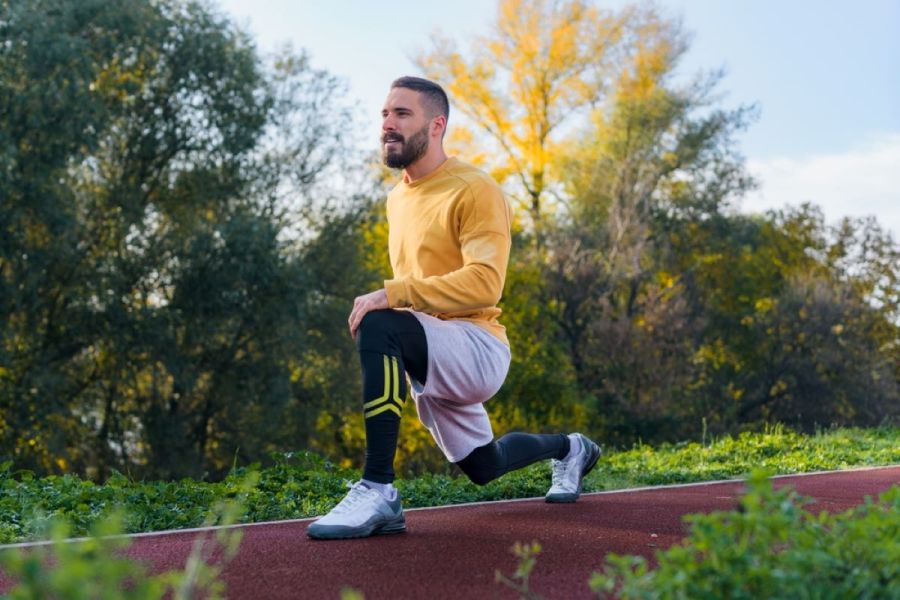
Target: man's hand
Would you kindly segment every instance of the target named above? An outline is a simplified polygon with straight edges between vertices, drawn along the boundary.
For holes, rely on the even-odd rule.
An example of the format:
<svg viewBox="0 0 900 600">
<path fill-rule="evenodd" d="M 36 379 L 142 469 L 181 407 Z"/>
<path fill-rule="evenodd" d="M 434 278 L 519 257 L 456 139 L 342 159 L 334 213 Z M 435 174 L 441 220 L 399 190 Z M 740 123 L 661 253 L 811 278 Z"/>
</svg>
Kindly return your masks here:
<svg viewBox="0 0 900 600">
<path fill-rule="evenodd" d="M 372 311 L 390 308 L 385 288 L 355 298 L 353 308 L 350 314 L 348 321 L 351 337 L 356 338 L 357 330 L 363 318 L 367 313 Z"/>
</svg>

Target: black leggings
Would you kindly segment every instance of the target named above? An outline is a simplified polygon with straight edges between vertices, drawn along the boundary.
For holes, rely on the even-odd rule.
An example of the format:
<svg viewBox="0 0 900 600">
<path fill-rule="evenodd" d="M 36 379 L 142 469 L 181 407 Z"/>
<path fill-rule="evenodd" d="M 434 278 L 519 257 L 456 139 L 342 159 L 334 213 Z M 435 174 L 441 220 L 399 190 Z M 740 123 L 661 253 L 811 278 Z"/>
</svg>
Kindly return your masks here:
<svg viewBox="0 0 900 600">
<path fill-rule="evenodd" d="M 424 386 L 427 378 L 428 350 L 425 332 L 417 318 L 408 311 L 388 309 L 370 312 L 363 319 L 357 333 L 357 348 L 359 352 L 363 379 L 363 399 L 367 446 L 363 478 L 377 483 L 391 483 L 395 477 L 393 466 L 399 430 L 400 416 L 405 405 L 407 390 L 405 372 Z M 508 472 L 548 458 L 564 458 L 569 451 L 569 437 L 564 434 L 532 434 L 514 432 L 476 449 L 456 464 L 475 484 L 482 485 Z"/>
<path fill-rule="evenodd" d="M 551 458 L 562 459 L 569 453 L 570 441 L 566 434 L 536 434 L 513 432 L 507 434 L 485 446 L 478 447 L 456 464 L 476 485 L 484 485 L 508 472 L 519 469 L 539 461 Z"/>
<path fill-rule="evenodd" d="M 366 454 L 363 478 L 378 483 L 391 483 L 395 477 L 393 466 L 399 431 L 400 417 L 406 401 L 407 387 L 405 374 L 409 373 L 414 379 L 424 384 L 427 377 L 427 345 L 424 330 L 416 317 L 408 311 L 388 310 L 379 310 L 366 313 L 358 328 L 356 340 L 360 358 L 363 382 L 363 406 L 366 434 Z"/>
</svg>

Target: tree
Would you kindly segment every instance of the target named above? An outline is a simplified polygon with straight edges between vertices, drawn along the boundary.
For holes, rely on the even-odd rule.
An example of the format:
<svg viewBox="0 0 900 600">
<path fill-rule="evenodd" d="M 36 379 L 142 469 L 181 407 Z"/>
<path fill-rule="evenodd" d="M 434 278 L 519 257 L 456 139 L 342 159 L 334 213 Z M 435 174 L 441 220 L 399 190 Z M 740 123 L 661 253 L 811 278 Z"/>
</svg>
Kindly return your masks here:
<svg viewBox="0 0 900 600">
<path fill-rule="evenodd" d="M 101 2 L 39 2 L 5 1 L 0 22 L 0 193 L 3 203 L 0 242 L 0 311 L 4 316 L 2 333 L 3 365 L 0 390 L 0 440 L 4 453 L 14 455 L 25 467 L 67 468 L 62 450 L 80 425 L 69 409 L 70 400 L 99 376 L 94 368 L 73 369 L 73 363 L 90 351 L 100 329 L 91 309 L 107 294 L 95 294 L 104 277 L 89 249 L 109 243 L 106 223 L 78 201 L 69 170 L 102 148 L 101 131 L 107 129 L 121 106 L 121 97 L 135 93 L 135 83 L 128 78 L 113 76 L 125 62 L 138 65 L 148 57 L 149 49 L 143 42 L 160 32 L 149 7 L 139 2 L 124 2 L 111 11 Z M 83 225 L 84 218 L 94 219 L 95 230 Z"/>
<path fill-rule="evenodd" d="M 672 386 L 685 387 L 691 380 L 690 356 L 701 326 L 675 274 L 661 265 L 671 235 L 677 235 L 677 219 L 709 219 L 751 185 L 731 137 L 748 123 L 754 109 L 723 110 L 716 107 L 713 92 L 721 77 L 717 72 L 676 88 L 672 75 L 688 44 L 679 24 L 652 8 L 626 8 L 620 14 L 604 13 L 584 2 L 500 2 L 495 33 L 474 43 L 470 59 L 464 59 L 447 40 L 440 40 L 431 53 L 420 55 L 419 62 L 425 73 L 446 84 L 452 100 L 481 133 L 495 140 L 498 158 L 488 162 L 497 177 L 525 193 L 532 229 L 524 226 L 513 254 L 511 273 L 538 272 L 527 287 L 509 285 L 503 303 L 510 321 L 530 323 L 526 344 L 537 363 L 524 365 L 523 373 L 535 373 L 561 350 L 567 358 L 582 398 L 596 403 L 591 413 L 605 420 L 603 427 L 628 429 L 628 435 L 653 435 L 659 420 L 650 415 L 670 405 Z M 552 214 L 545 202 L 551 195 L 559 202 Z M 570 368 L 562 365 L 553 372 L 561 378 Z"/>
<path fill-rule="evenodd" d="M 875 426 L 899 414 L 900 387 L 890 355 L 881 347 L 875 330 L 881 326 L 878 314 L 848 285 L 821 277 L 801 275 L 791 279 L 772 305 L 763 305 L 748 325 L 758 341 L 755 364 L 737 379 L 737 386 L 747 391 L 740 397 L 738 420 L 743 423 L 761 421 L 788 423 L 801 430 L 811 431 L 817 426 L 839 425 Z"/>
<path fill-rule="evenodd" d="M 312 282 L 321 273 L 304 252 L 327 220 L 360 219 L 361 195 L 339 204 L 315 186 L 342 150 L 348 112 L 338 109 L 331 114 L 308 110 L 341 93 L 339 82 L 326 73 L 313 70 L 304 56 L 284 51 L 269 68 L 262 61 L 248 36 L 203 2 L 124 2 L 4 1 L 0 25 L 0 189 L 3 195 L 0 251 L 0 357 L 0 451 L 22 467 L 43 471 L 80 471 L 100 478 L 113 467 L 156 477 L 218 474 L 230 467 L 237 454 L 256 461 L 286 442 L 304 441 L 303 420 L 286 418 L 297 408 L 296 364 L 314 345 L 310 317 L 335 300 L 316 296 Z M 316 221 L 313 208 L 325 209 L 330 217 Z"/>
<path fill-rule="evenodd" d="M 628 9 L 617 15 L 597 8 L 587 1 L 503 0 L 499 4 L 494 34 L 474 40 L 468 60 L 459 53 L 451 40 L 438 36 L 431 51 L 421 53 L 415 60 L 425 74 L 445 85 L 453 105 L 463 113 L 480 134 L 476 139 L 471 132 L 458 133 L 458 138 L 476 140 L 470 147 L 477 147 L 486 137 L 496 149 L 487 162 L 495 178 L 502 184 L 512 178 L 534 226 L 539 227 L 544 216 L 546 192 L 561 180 L 552 173 L 553 156 L 573 119 L 602 102 L 608 91 L 608 82 L 623 54 L 631 50 L 630 35 L 641 18 L 654 19 L 655 15 Z"/>
<path fill-rule="evenodd" d="M 691 358 L 702 332 L 706 315 L 695 309 L 680 266 L 671 264 L 672 245 L 684 236 L 691 240 L 690 228 L 708 222 L 721 222 L 727 205 L 752 185 L 732 138 L 753 116 L 752 106 L 729 111 L 716 106 L 714 93 L 721 76 L 717 72 L 678 86 L 671 79 L 686 47 L 674 31 L 660 36 L 650 22 L 641 37 L 640 51 L 623 63 L 607 104 L 594 111 L 591 125 L 557 157 L 564 180 L 568 209 L 548 236 L 542 299 L 550 308 L 576 371 L 581 391 L 597 401 L 596 413 L 604 418 L 607 433 L 623 439 L 678 436 L 683 427 L 678 407 L 688 401 L 695 374 Z"/>
</svg>

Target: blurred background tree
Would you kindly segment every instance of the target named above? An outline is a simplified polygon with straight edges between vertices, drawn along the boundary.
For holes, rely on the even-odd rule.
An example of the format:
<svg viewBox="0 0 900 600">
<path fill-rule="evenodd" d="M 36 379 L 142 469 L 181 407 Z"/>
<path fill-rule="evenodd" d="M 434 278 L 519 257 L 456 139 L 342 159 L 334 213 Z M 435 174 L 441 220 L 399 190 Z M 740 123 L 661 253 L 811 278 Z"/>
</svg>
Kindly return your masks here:
<svg viewBox="0 0 900 600">
<path fill-rule="evenodd" d="M 326 395 L 302 376 L 309 363 L 325 363 L 317 377 L 345 382 L 353 344 L 322 323 L 341 313 L 369 277 L 353 239 L 371 204 L 376 184 L 363 185 L 352 197 L 326 191 L 317 184 L 342 161 L 359 160 L 348 150 L 350 110 L 333 100 L 346 92 L 334 77 L 311 68 L 305 56 L 287 49 L 269 61 L 261 60 L 250 38 L 204 2 L 4 2 L 0 88 L 2 98 L 2 272 L 3 367 L 0 373 L 0 444 L 19 466 L 45 472 L 76 471 L 102 478 L 114 467 L 157 477 L 221 475 L 236 459 L 259 460 L 275 449 L 308 445 L 314 432 L 315 409 Z"/>
<path fill-rule="evenodd" d="M 262 57 L 250 37 L 207 1 L 0 0 L 0 457 L 40 473 L 73 472 L 103 480 L 114 468 L 147 478 L 220 477 L 234 464 L 268 460 L 270 452 L 311 448 L 346 464 L 361 465 L 364 444 L 357 359 L 345 323 L 353 297 L 378 287 L 389 275 L 383 198 L 394 177 L 358 150 L 346 86 L 289 47 Z M 734 432 L 777 420 L 807 430 L 830 425 L 874 425 L 900 414 L 900 248 L 874 220 L 846 220 L 831 228 L 813 204 L 747 217 L 734 204 L 752 186 L 734 137 L 755 119 L 755 107 L 722 107 L 719 72 L 702 73 L 687 82 L 675 75 L 689 42 L 678 21 L 650 4 L 605 11 L 584 0 L 504 0 L 498 3 L 496 29 L 463 52 L 443 36 L 415 58 L 425 74 L 446 85 L 453 107 L 450 147 L 488 170 L 506 187 L 514 207 L 513 251 L 502 307 L 514 354 L 507 385 L 487 404 L 498 434 L 512 429 L 581 430 L 613 445 L 700 437 L 705 422 L 713 433 Z M 401 473 L 448 468 L 411 409 L 407 409 L 398 454 Z"/>
<path fill-rule="evenodd" d="M 686 84 L 675 84 L 676 69 L 689 44 L 678 20 L 647 4 L 607 12 L 581 1 L 501 0 L 493 33 L 475 40 L 467 57 L 441 36 L 416 58 L 425 73 L 446 85 L 454 105 L 463 115 L 463 134 L 451 139 L 460 153 L 508 183 L 519 225 L 503 306 L 515 352 L 510 380 L 491 413 L 502 424 L 514 413 L 517 426 L 547 428 L 549 413 L 566 415 L 562 422 L 572 428 L 584 427 L 607 441 L 674 440 L 700 435 L 704 422 L 719 434 L 777 419 L 805 429 L 837 423 L 875 424 L 898 415 L 897 244 L 873 223 L 846 221 L 836 230 L 802 208 L 794 215 L 742 216 L 734 203 L 755 184 L 746 171 L 734 136 L 756 118 L 756 107 L 722 108 L 717 95 L 722 72 L 701 73 Z M 862 338 L 817 338 L 829 352 L 814 352 L 811 346 L 788 345 L 791 366 L 806 373 L 787 381 L 773 375 L 771 346 L 778 328 L 759 329 L 758 310 L 796 311 L 809 300 L 806 311 L 828 314 L 836 332 L 851 326 Z M 815 300 L 796 288 L 805 277 L 817 278 Z M 797 313 L 781 317 L 796 326 Z"/>
</svg>

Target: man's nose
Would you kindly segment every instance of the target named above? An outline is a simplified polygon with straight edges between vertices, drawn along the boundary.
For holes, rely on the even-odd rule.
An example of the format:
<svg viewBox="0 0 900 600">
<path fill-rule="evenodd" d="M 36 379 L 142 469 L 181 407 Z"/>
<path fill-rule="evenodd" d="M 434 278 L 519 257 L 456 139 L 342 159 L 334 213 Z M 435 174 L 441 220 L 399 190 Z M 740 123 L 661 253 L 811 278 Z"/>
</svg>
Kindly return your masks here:
<svg viewBox="0 0 900 600">
<path fill-rule="evenodd" d="M 391 131 L 396 129 L 396 121 L 392 116 L 388 115 L 383 118 L 382 127 L 382 131 Z"/>
</svg>

